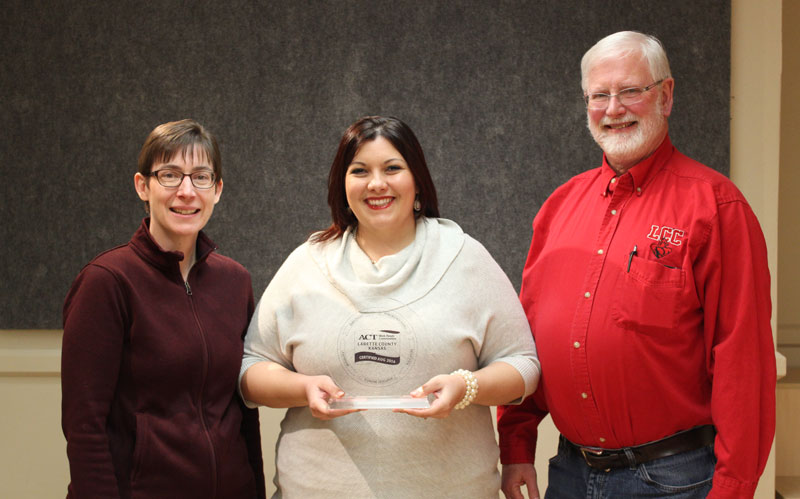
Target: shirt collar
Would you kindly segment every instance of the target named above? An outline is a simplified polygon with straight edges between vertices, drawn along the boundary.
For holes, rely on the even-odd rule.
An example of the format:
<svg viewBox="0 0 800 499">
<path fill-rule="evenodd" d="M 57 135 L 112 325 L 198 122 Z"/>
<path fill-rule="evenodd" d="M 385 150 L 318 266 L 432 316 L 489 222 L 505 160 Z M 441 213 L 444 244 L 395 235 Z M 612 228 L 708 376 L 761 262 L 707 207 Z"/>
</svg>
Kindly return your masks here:
<svg viewBox="0 0 800 499">
<path fill-rule="evenodd" d="M 652 154 L 629 169 L 625 174 L 630 173 L 633 184 L 633 188 L 637 195 L 641 195 L 649 182 L 663 167 L 674 152 L 674 148 L 668 134 L 659 146 Z M 603 194 L 604 196 L 613 192 L 615 186 L 611 181 L 618 176 L 616 171 L 610 166 L 604 153 L 601 171 L 601 177 L 604 188 Z"/>
</svg>

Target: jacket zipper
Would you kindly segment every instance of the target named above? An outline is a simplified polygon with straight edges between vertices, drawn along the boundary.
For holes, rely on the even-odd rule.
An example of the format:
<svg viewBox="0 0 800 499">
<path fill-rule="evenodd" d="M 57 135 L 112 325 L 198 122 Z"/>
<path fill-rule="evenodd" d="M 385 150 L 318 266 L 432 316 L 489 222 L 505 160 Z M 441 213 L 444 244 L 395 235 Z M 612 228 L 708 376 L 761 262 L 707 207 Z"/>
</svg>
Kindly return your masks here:
<svg viewBox="0 0 800 499">
<path fill-rule="evenodd" d="M 193 315 L 194 316 L 203 349 L 202 380 L 200 392 L 198 398 L 198 411 L 203 430 L 207 440 L 211 453 L 211 478 L 212 488 L 210 497 L 216 497 L 217 484 L 216 456 L 213 442 L 209 433 L 203 410 L 203 394 L 208 372 L 208 347 L 205 335 L 199 318 L 196 310 L 194 301 L 192 297 L 192 291 L 187 279 L 184 283 L 188 295 Z"/>
</svg>

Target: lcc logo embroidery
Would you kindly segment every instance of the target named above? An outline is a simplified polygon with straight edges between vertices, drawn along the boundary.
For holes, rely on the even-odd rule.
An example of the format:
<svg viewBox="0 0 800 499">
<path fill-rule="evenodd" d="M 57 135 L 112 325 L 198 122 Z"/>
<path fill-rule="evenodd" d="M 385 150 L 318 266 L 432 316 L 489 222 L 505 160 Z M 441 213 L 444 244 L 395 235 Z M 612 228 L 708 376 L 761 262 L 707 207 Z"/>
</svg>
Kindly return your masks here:
<svg viewBox="0 0 800 499">
<path fill-rule="evenodd" d="M 686 231 L 666 226 L 652 225 L 647 238 L 656 241 L 649 246 L 654 256 L 659 259 L 671 253 L 673 246 L 681 246 Z"/>
</svg>

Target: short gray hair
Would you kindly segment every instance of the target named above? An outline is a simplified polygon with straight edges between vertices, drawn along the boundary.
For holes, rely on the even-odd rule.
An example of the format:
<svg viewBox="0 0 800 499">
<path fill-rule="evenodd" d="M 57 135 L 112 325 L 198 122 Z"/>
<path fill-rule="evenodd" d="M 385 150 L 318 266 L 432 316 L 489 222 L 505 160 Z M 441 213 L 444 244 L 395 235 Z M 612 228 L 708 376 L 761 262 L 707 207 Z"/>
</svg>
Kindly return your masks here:
<svg viewBox="0 0 800 499">
<path fill-rule="evenodd" d="M 638 52 L 642 58 L 647 60 L 652 78 L 656 81 L 671 77 L 671 73 L 667 56 L 662 44 L 656 37 L 633 31 L 622 31 L 607 36 L 599 41 L 586 52 L 581 61 L 582 89 L 586 92 L 588 74 L 594 65 L 605 59 L 624 57 Z"/>
</svg>

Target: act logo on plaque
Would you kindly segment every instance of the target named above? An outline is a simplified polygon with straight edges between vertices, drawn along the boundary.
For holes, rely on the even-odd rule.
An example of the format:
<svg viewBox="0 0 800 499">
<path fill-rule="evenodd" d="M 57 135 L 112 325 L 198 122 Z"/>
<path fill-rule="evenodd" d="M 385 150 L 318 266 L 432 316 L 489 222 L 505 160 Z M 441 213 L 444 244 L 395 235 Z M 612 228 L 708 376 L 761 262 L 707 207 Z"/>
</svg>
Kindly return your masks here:
<svg viewBox="0 0 800 499">
<path fill-rule="evenodd" d="M 358 334 L 356 340 L 356 344 L 355 363 L 364 362 L 373 362 L 396 365 L 400 363 L 400 331 L 383 329 L 378 332 L 363 331 Z"/>
<path fill-rule="evenodd" d="M 416 335 L 408 320 L 404 317 L 400 308 L 388 312 L 358 313 L 346 321 L 340 330 L 337 342 L 339 362 L 347 374 L 354 380 L 362 384 L 372 386 L 387 386 L 402 380 L 414 362 L 416 355 Z"/>
</svg>

